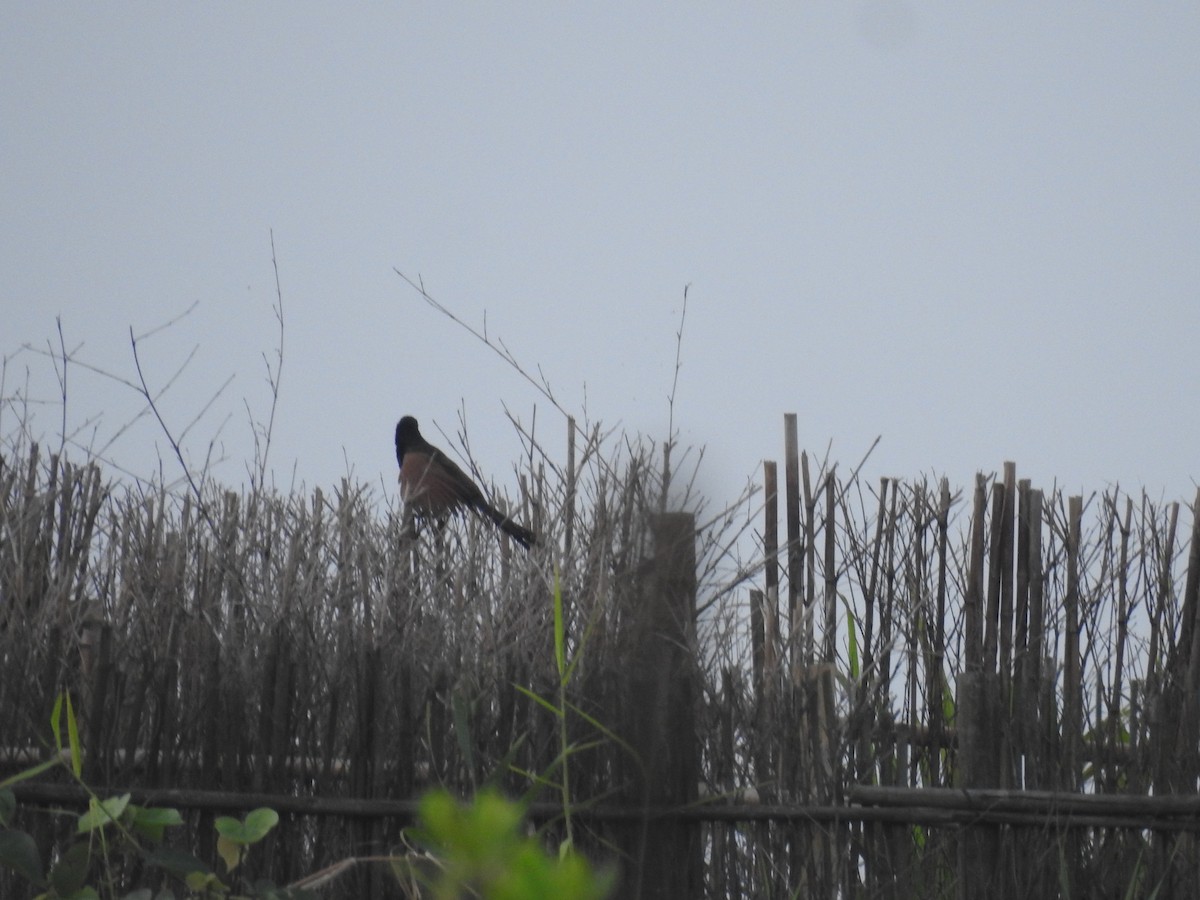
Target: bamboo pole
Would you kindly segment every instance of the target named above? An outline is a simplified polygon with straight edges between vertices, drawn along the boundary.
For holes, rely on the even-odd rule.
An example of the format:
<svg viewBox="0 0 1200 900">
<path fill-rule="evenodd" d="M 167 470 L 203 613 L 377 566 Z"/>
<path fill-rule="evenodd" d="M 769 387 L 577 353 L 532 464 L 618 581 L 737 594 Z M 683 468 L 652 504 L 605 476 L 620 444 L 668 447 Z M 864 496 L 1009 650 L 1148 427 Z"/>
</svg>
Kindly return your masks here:
<svg viewBox="0 0 1200 900">
<path fill-rule="evenodd" d="M 883 549 L 885 545 L 883 538 L 888 521 L 888 500 L 889 478 L 883 477 L 880 482 L 879 499 L 876 514 L 876 524 L 871 551 L 870 576 L 863 596 L 864 616 L 862 642 L 862 667 L 866 676 L 864 680 L 868 690 L 873 696 L 877 686 L 884 680 L 876 669 L 875 634 L 876 609 L 880 607 L 879 583 Z M 893 484 L 893 497 L 896 488 Z"/>
<path fill-rule="evenodd" d="M 824 648 L 822 658 L 823 662 L 832 665 L 836 658 L 838 567 L 836 557 L 837 544 L 836 525 L 836 467 L 832 467 L 826 478 L 825 492 L 826 496 L 824 574 L 825 607 L 824 612 Z"/>
<path fill-rule="evenodd" d="M 779 625 L 778 501 L 777 467 L 775 461 L 763 462 L 764 488 L 764 519 L 763 542 L 765 602 L 765 632 L 766 636 L 764 662 L 766 677 L 774 685 L 780 668 Z M 782 648 L 785 663 L 787 651 L 795 653 L 797 648 Z"/>
<path fill-rule="evenodd" d="M 816 592 L 815 580 L 816 564 L 816 543 L 815 539 L 816 521 L 815 508 L 816 502 L 810 477 L 808 452 L 802 452 L 800 462 L 805 505 L 804 522 L 805 578 L 804 601 L 805 605 L 804 626 L 805 634 L 804 659 L 809 660 L 814 659 L 814 632 Z"/>
<path fill-rule="evenodd" d="M 1005 515 L 1005 492 L 1003 483 L 995 480 L 991 485 L 991 513 L 989 519 L 990 528 L 986 561 L 986 586 L 984 618 L 985 633 L 984 638 L 983 663 L 984 670 L 990 673 L 1000 672 L 999 649 L 1000 640 L 999 633 L 1001 627 L 1000 600 L 1003 571 L 1002 565 Z"/>
<path fill-rule="evenodd" d="M 1015 462 L 1007 461 L 1003 465 L 1004 476 L 1002 491 L 1001 519 L 992 525 L 1000 534 L 1000 556 L 995 562 L 999 570 L 998 642 L 999 650 L 997 691 L 993 699 L 996 716 L 997 733 L 995 741 L 998 787 L 1011 787 L 1014 782 L 1012 743 L 1014 728 L 1014 715 L 1012 699 L 1013 673 L 1015 526 L 1017 483 Z"/>
<path fill-rule="evenodd" d="M 1028 563 L 1029 577 L 1029 636 L 1027 660 L 1027 687 L 1025 708 L 1027 733 L 1026 744 L 1025 787 L 1036 788 L 1050 783 L 1044 773 L 1044 734 L 1041 724 L 1045 710 L 1041 701 L 1045 649 L 1044 577 L 1042 559 L 1043 494 L 1040 490 L 1030 489 L 1029 496 L 1028 527 L 1029 531 Z"/>
<path fill-rule="evenodd" d="M 1123 687 L 1125 676 L 1125 656 L 1129 633 L 1129 554 L 1132 528 L 1133 500 L 1127 496 L 1124 516 L 1120 524 L 1120 538 L 1118 570 L 1116 574 L 1118 585 L 1116 620 L 1117 624 L 1117 635 L 1110 692 L 1107 701 L 1108 726 L 1107 733 L 1109 746 L 1114 750 L 1121 745 L 1122 703 L 1125 694 Z M 1120 776 L 1119 770 L 1114 766 L 1107 770 L 1106 788 L 1110 791 L 1117 789 Z M 1137 731 L 1130 722 L 1129 734 L 1133 734 Z M 1131 699 L 1130 707 L 1131 715 L 1134 705 Z"/>
<path fill-rule="evenodd" d="M 1014 609 L 1012 704 L 1013 713 L 1011 741 L 1017 762 L 1027 753 L 1030 741 L 1029 700 L 1034 695 L 1030 681 L 1029 639 L 1030 547 L 1030 500 L 1031 484 L 1028 479 L 1020 479 L 1017 486 L 1015 536 Z M 1028 773 L 1024 766 L 1017 764 L 1014 768 L 1014 786 L 1023 788 Z"/>
<path fill-rule="evenodd" d="M 794 674 L 798 663 L 808 664 L 809 658 L 804 656 L 803 621 L 805 616 L 803 586 L 803 564 L 804 542 L 801 532 L 800 508 L 802 487 L 800 480 L 797 417 L 793 412 L 785 415 L 785 492 L 787 559 L 787 583 L 788 645 Z"/>
<path fill-rule="evenodd" d="M 964 601 L 964 654 L 967 672 L 982 671 L 984 666 L 984 624 L 983 593 L 985 530 L 985 502 L 986 479 L 982 473 L 978 473 L 974 490 L 966 589 Z"/>
<path fill-rule="evenodd" d="M 1062 731 L 1064 747 L 1060 785 L 1064 790 L 1078 790 L 1080 782 L 1079 747 L 1081 739 L 1082 713 L 1082 697 L 1080 641 L 1080 545 L 1082 525 L 1082 496 L 1071 496 L 1068 502 L 1067 565 L 1067 582 L 1064 600 L 1065 614 L 1064 640 L 1063 709 Z"/>
<path fill-rule="evenodd" d="M 621 733 L 640 762 L 638 779 L 625 793 L 627 801 L 640 806 L 686 806 L 696 801 L 700 759 L 694 739 L 697 692 L 695 681 L 696 552 L 694 518 L 686 513 L 656 515 L 652 521 L 655 557 L 627 633 L 626 688 L 639 700 L 627 710 Z M 699 834 L 694 828 L 646 817 L 635 832 L 627 833 L 622 849 L 631 863 L 623 870 L 621 896 L 651 899 L 695 896 L 700 888 L 701 864 Z"/>
<path fill-rule="evenodd" d="M 1196 708 L 1195 698 L 1200 695 L 1200 488 L 1198 488 L 1193 508 L 1193 525 L 1185 586 L 1182 601 L 1183 615 L 1188 642 L 1183 645 L 1187 662 L 1183 710 L 1180 723 L 1177 753 L 1181 771 L 1178 782 L 1181 788 L 1186 785 L 1193 789 L 1200 772 L 1200 759 L 1197 754 L 1200 741 L 1200 716 Z"/>
<path fill-rule="evenodd" d="M 944 715 L 946 683 L 944 668 L 947 576 L 948 559 L 949 521 L 951 498 L 948 480 L 943 477 L 940 482 L 937 515 L 937 563 L 936 606 L 934 612 L 931 642 L 931 654 L 927 674 L 927 713 L 929 721 L 931 745 L 927 754 L 930 770 L 930 785 L 937 786 L 942 785 L 941 761 L 946 723 Z"/>
</svg>

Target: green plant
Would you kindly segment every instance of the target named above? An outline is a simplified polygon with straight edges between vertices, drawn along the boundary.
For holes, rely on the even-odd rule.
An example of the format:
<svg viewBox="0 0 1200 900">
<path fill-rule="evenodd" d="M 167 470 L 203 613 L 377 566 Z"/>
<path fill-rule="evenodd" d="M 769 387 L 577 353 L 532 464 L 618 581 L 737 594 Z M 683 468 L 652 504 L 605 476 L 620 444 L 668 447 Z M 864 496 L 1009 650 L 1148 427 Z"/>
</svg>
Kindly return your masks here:
<svg viewBox="0 0 1200 900">
<path fill-rule="evenodd" d="M 481 897 L 485 900 L 599 900 L 610 894 L 612 873 L 596 873 L 585 858 L 568 850 L 555 856 L 546 852 L 536 838 L 523 834 L 523 816 L 520 806 L 487 789 L 469 803 L 460 803 L 443 790 L 425 794 L 420 803 L 420 821 L 414 835 L 434 858 L 436 875 L 417 878 L 429 887 L 435 900 L 454 900 L 461 897 Z"/>
<path fill-rule="evenodd" d="M 53 757 L 0 782 L 0 862 L 36 890 L 35 900 L 173 900 L 178 895 L 170 888 L 133 887 L 122 884 L 123 860 L 135 859 L 143 865 L 146 879 L 174 878 L 182 896 L 220 900 L 303 900 L 359 863 L 388 863 L 400 880 L 423 883 L 438 900 L 470 896 L 496 900 L 537 900 L 543 898 L 586 900 L 608 896 L 613 878 L 610 873 L 598 873 L 565 842 L 557 855 L 546 853 L 536 839 L 523 833 L 522 807 L 490 791 L 481 792 L 472 804 L 459 804 L 444 791 L 428 793 L 421 801 L 416 835 L 429 854 L 424 856 L 350 858 L 284 888 L 262 880 L 235 890 L 211 867 L 190 853 L 164 846 L 165 830 L 185 824 L 177 809 L 137 806 L 128 794 L 100 798 L 83 781 L 78 725 L 69 695 L 58 697 L 50 718 L 56 751 Z M 54 852 L 42 853 L 31 834 L 16 827 L 17 802 L 12 786 L 64 766 L 88 795 L 88 809 L 76 817 L 73 843 Z M 241 864 L 252 846 L 262 840 L 280 822 L 277 812 L 261 807 L 240 818 L 220 817 L 214 822 L 226 880 Z"/>
<path fill-rule="evenodd" d="M 76 717 L 68 693 L 57 697 L 50 720 L 56 751 L 53 757 L 0 782 L 0 866 L 7 866 L 39 892 L 35 900 L 97 900 L 108 897 L 129 900 L 173 900 L 175 893 L 165 888 L 155 892 L 145 887 L 128 891 L 121 883 L 122 859 L 137 858 L 148 870 L 177 879 L 190 896 L 236 900 L 243 898 L 270 900 L 311 896 L 300 889 L 280 889 L 266 882 L 254 883 L 245 894 L 237 894 L 208 866 L 190 853 L 163 847 L 166 828 L 183 825 L 181 813 L 174 808 L 144 807 L 132 803 L 130 793 L 104 798 L 95 794 L 82 779 L 82 754 Z M 15 827 L 17 804 L 12 786 L 63 766 L 88 795 L 88 809 L 76 817 L 73 843 L 55 853 L 43 854 L 30 834 Z M 243 820 L 224 817 L 217 819 L 218 850 L 225 863 L 227 875 L 233 872 L 245 857 L 249 847 L 261 840 L 278 822 L 278 815 L 268 808 L 251 811 Z M 62 742 L 65 723 L 66 745 Z"/>
<path fill-rule="evenodd" d="M 633 754 L 632 749 L 609 729 L 568 700 L 568 688 L 582 657 L 590 627 L 582 636 L 574 657 L 568 657 L 563 595 L 556 572 L 553 591 L 553 647 L 557 682 L 553 701 L 518 684 L 513 687 L 553 715 L 558 723 L 559 753 L 545 772 L 528 772 L 507 761 L 503 764 L 532 782 L 526 800 L 541 787 L 552 787 L 560 798 L 565 835 L 554 853 L 547 852 L 539 838 L 526 833 L 522 804 L 505 798 L 487 786 L 469 802 L 458 802 L 445 790 L 430 791 L 420 800 L 417 825 L 410 833 L 427 853 L 412 853 L 389 859 L 394 874 L 412 896 L 427 896 L 423 889 L 439 900 L 478 896 L 487 900 L 533 900 L 559 898 L 584 900 L 610 896 L 616 873 L 594 871 L 587 859 L 577 853 L 573 836 L 569 764 L 572 755 L 595 748 L 609 739 Z M 473 760 L 466 706 L 457 695 L 452 700 L 455 729 L 465 759 Z M 566 726 L 569 714 L 579 716 L 603 736 L 603 740 L 572 743 Z"/>
<path fill-rule="evenodd" d="M 570 739 L 567 726 L 568 711 L 585 721 L 606 739 L 620 746 L 640 767 L 642 763 L 631 746 L 599 721 L 568 700 L 567 691 L 577 666 L 582 659 L 590 628 L 583 635 L 573 659 L 568 659 L 566 649 L 566 633 L 562 589 L 556 572 L 553 593 L 553 631 L 556 672 L 558 677 L 555 703 L 521 685 L 514 685 L 517 690 L 554 715 L 558 722 L 559 754 L 545 773 L 533 773 L 514 767 L 514 771 L 530 779 L 534 785 L 550 785 L 559 793 L 566 835 L 559 851 L 564 854 L 574 850 L 574 838 L 572 822 L 573 803 L 570 789 L 569 760 L 575 754 L 601 746 L 602 740 L 574 744 Z M 551 780 L 554 768 L 559 769 L 557 782 Z"/>
</svg>

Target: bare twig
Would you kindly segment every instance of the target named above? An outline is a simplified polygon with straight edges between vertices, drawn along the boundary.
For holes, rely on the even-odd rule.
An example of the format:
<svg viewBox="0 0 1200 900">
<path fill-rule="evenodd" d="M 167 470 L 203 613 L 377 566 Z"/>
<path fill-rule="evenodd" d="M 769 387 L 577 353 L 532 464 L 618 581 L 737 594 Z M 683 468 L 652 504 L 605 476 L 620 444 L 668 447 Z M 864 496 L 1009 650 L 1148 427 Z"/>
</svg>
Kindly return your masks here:
<svg viewBox="0 0 1200 900">
<path fill-rule="evenodd" d="M 270 361 L 264 352 L 263 360 L 266 367 L 267 379 L 271 392 L 271 402 L 266 427 L 262 428 L 256 425 L 252 413 L 250 415 L 255 444 L 255 468 L 251 475 L 251 484 L 264 485 L 279 397 L 279 392 L 284 354 L 284 323 L 282 291 L 273 230 L 270 233 L 273 266 L 276 290 L 276 301 L 272 308 L 278 325 L 278 337 L 276 351 L 276 362 L 273 370 Z M 249 403 L 245 404 L 249 415 Z"/>
<path fill-rule="evenodd" d="M 132 351 L 140 386 L 139 390 L 167 439 L 196 500 L 198 509 L 215 532 L 217 527 L 209 516 L 204 501 L 202 483 L 197 483 L 187 461 L 184 457 L 180 440 L 176 438 L 163 418 L 158 408 L 157 398 L 162 396 L 182 371 L 194 354 L 195 350 L 189 356 L 168 382 L 166 386 L 155 395 L 151 393 L 144 375 L 138 350 L 138 340 L 131 327 L 129 331 Z M 225 389 L 234 377 L 230 376 L 222 385 L 208 402 L 197 417 L 185 428 L 184 433 L 192 427 Z M 209 445 L 204 472 L 204 478 L 208 476 L 212 450 L 215 442 L 215 438 Z"/>
<path fill-rule="evenodd" d="M 675 402 L 681 363 L 682 343 L 684 326 L 686 319 L 688 295 L 690 285 L 685 285 L 684 289 L 678 329 L 676 333 L 676 344 L 675 363 L 671 390 L 668 396 L 668 427 L 666 440 L 663 447 L 663 468 L 660 510 L 665 512 L 671 479 L 671 454 L 676 442 L 676 433 L 674 423 Z"/>
<path fill-rule="evenodd" d="M 570 420 L 572 416 L 555 396 L 547 378 L 538 366 L 539 379 L 535 379 L 508 348 L 500 338 L 494 342 L 487 333 L 486 322 L 482 331 L 475 329 L 457 316 L 428 293 L 419 275 L 415 281 L 397 268 L 392 270 L 416 291 L 425 302 L 482 343 L 505 362 L 550 403 L 565 419 Z M 581 430 L 581 436 L 586 437 L 586 432 Z"/>
<path fill-rule="evenodd" d="M 55 370 L 58 377 L 61 395 L 61 419 L 59 453 L 61 459 L 65 447 L 66 439 L 67 405 L 67 375 L 68 359 L 62 327 L 61 316 L 56 316 L 56 325 L 59 341 L 59 348 L 62 367 L 60 371 L 56 363 Z"/>
</svg>

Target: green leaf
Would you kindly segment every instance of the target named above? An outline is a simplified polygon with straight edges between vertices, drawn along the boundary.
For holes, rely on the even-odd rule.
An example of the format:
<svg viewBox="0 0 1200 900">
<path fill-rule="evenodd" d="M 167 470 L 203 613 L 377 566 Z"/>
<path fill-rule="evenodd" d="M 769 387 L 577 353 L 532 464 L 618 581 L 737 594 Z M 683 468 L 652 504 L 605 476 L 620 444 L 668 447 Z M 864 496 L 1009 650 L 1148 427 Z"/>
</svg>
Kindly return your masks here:
<svg viewBox="0 0 1200 900">
<path fill-rule="evenodd" d="M 248 846 L 261 840 L 273 828 L 278 824 L 279 816 L 274 810 L 267 808 L 259 808 L 247 814 L 244 820 L 240 821 L 231 817 L 219 817 L 214 824 L 219 835 L 217 845 L 218 852 L 225 864 L 227 872 L 232 872 L 245 857 Z"/>
<path fill-rule="evenodd" d="M 61 755 L 63 749 L 61 729 L 63 713 L 65 708 L 67 723 L 69 753 L 73 772 L 78 779 L 81 775 L 82 769 L 82 752 L 78 732 L 78 726 L 69 693 L 64 691 L 57 696 L 51 715 L 51 726 L 57 751 Z"/>
<path fill-rule="evenodd" d="M 54 891 L 61 896 L 72 896 L 84 886 L 90 862 L 90 848 L 86 842 L 80 842 L 71 846 L 61 857 L 51 871 L 49 879 Z"/>
<path fill-rule="evenodd" d="M 82 773 L 82 752 L 78 729 L 78 725 L 69 693 L 66 693 L 67 726 L 72 770 L 76 778 L 80 778 Z"/>
<path fill-rule="evenodd" d="M 61 732 L 61 724 L 62 710 L 65 694 L 60 693 L 56 698 L 51 714 L 50 721 L 56 748 L 61 754 L 62 749 Z"/>
<path fill-rule="evenodd" d="M 183 824 L 183 820 L 178 810 L 171 808 L 144 808 L 132 805 L 128 809 L 132 816 L 132 826 L 142 834 L 156 843 L 162 841 L 164 828 Z"/>
<path fill-rule="evenodd" d="M 540 705 L 549 711 L 557 717 L 561 717 L 565 715 L 561 709 L 531 690 L 521 685 L 515 683 L 511 683 L 514 688 L 519 692 Z"/>
<path fill-rule="evenodd" d="M 22 831 L 12 830 L 0 831 L 0 863 L 14 870 L 23 878 L 35 885 L 41 886 L 45 884 L 42 862 L 35 843 L 30 835 Z"/>
<path fill-rule="evenodd" d="M 418 840 L 439 858 L 441 873 L 432 885 L 434 897 L 480 896 L 495 900 L 526 900 L 530 898 L 570 898 L 574 900 L 598 900 L 607 894 L 612 877 L 594 875 L 587 860 L 567 850 L 555 856 L 546 854 L 539 840 L 523 833 L 523 807 L 494 792 L 481 791 L 471 803 L 461 804 L 443 790 L 427 793 L 420 801 Z"/>
<path fill-rule="evenodd" d="M 274 810 L 267 808 L 259 808 L 247 814 L 244 820 L 240 821 L 231 817 L 219 817 L 214 824 L 217 831 L 221 836 L 241 845 L 248 845 L 259 841 L 273 828 L 278 824 L 279 816 Z"/>
<path fill-rule="evenodd" d="M 250 842 L 258 842 L 279 823 L 279 814 L 271 808 L 258 808 L 247 815 L 245 820 Z"/>
<path fill-rule="evenodd" d="M 56 756 L 53 758 L 45 761 L 20 772 L 0 782 L 0 787 L 5 787 L 35 778 L 41 774 L 60 765 L 60 759 Z"/>
<path fill-rule="evenodd" d="M 235 836 L 239 838 L 242 836 L 244 827 L 242 822 L 235 818 L 227 816 L 216 817 L 214 823 L 214 827 L 218 834 L 225 836 Z"/>
<path fill-rule="evenodd" d="M 218 837 L 217 846 L 218 853 L 225 864 L 226 872 L 230 873 L 240 864 L 245 846 L 244 842 L 236 841 L 222 834 Z"/>
<path fill-rule="evenodd" d="M 118 797 L 112 797 L 102 801 L 98 801 L 93 797 L 89 802 L 89 811 L 80 816 L 77 825 L 77 833 L 81 834 L 90 832 L 103 827 L 120 818 L 129 804 L 131 795 L 127 793 Z"/>
</svg>

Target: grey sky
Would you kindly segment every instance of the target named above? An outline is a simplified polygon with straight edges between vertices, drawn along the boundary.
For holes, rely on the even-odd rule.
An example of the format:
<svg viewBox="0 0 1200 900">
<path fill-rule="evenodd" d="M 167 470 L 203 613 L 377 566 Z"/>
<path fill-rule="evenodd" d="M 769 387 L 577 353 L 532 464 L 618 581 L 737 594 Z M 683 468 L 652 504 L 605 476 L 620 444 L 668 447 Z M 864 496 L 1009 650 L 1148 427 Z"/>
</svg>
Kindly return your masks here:
<svg viewBox="0 0 1200 900">
<path fill-rule="evenodd" d="M 196 344 L 197 357 L 163 405 L 179 428 L 229 374 L 237 376 L 217 406 L 188 436 L 196 456 L 226 414 L 224 477 L 237 481 L 252 453 L 243 403 L 267 411 L 261 354 L 274 352 L 269 229 L 274 229 L 286 311 L 285 363 L 273 461 L 286 485 L 293 462 L 308 485 L 333 483 L 350 465 L 360 478 L 393 484 L 392 426 L 403 412 L 452 431 L 465 403 L 475 455 L 502 483 L 520 449 L 500 403 L 525 416 L 538 403 L 539 432 L 553 452 L 563 446 L 563 427 L 540 398 L 496 358 L 426 306 L 391 270 L 422 276 L 429 292 L 474 325 L 487 324 L 529 367 L 540 365 L 567 405 L 606 422 L 664 437 L 682 289 L 691 284 L 676 417 L 685 443 L 708 446 L 703 484 L 716 502 L 730 499 L 763 458 L 781 455 L 781 414 L 799 412 L 802 446 L 852 465 L 880 434 L 869 475 L 947 474 L 956 486 L 1010 458 L 1041 487 L 1100 488 L 1111 483 L 1191 501 L 1200 445 L 1200 7 L 1193 4 L 873 3 L 707 4 L 7 4 L 0 13 L 0 351 L 10 356 L 7 395 L 28 366 L 36 397 L 57 393 L 49 362 L 17 348 L 45 344 L 60 313 L 67 341 L 92 363 L 133 378 L 127 328 L 145 331 L 200 301 L 195 313 L 145 344 L 147 372 L 158 385 Z M 132 393 L 79 369 L 69 370 L 69 431 L 101 412 L 99 443 L 137 408 Z M 110 452 L 145 473 L 160 437 L 149 424 L 124 436 Z M 37 428 L 56 436 L 60 413 L 41 410 Z"/>
</svg>

